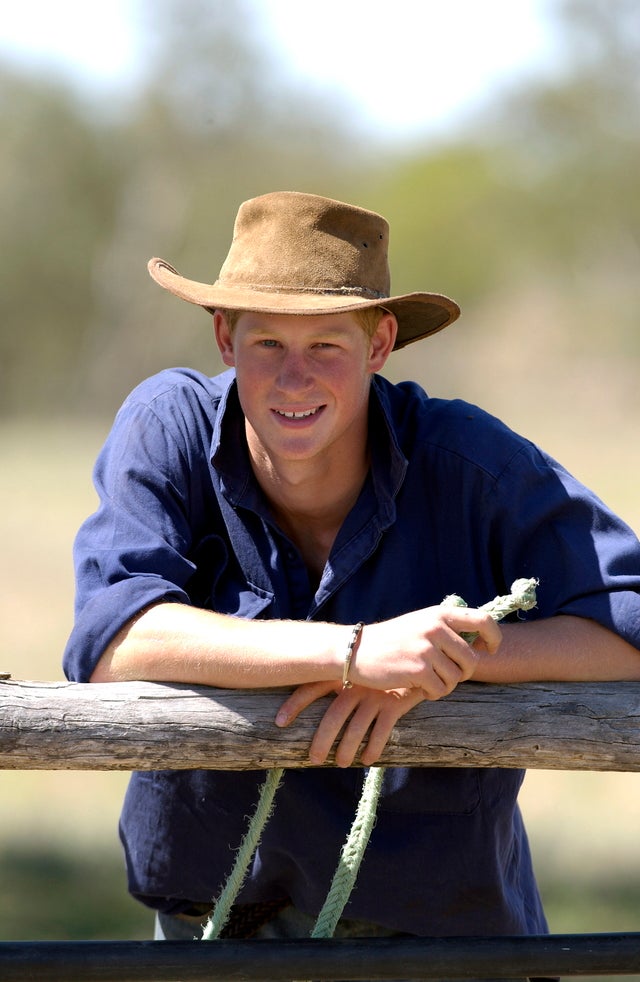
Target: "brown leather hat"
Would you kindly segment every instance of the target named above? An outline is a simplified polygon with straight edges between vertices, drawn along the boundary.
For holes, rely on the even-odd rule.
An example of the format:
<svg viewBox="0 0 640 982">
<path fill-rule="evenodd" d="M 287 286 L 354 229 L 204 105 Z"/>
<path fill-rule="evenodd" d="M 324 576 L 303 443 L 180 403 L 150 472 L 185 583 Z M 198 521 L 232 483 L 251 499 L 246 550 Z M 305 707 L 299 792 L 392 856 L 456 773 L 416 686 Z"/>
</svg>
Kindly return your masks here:
<svg viewBox="0 0 640 982">
<path fill-rule="evenodd" d="M 324 314 L 381 306 L 393 313 L 399 322 L 396 349 L 440 331 L 457 319 L 461 310 L 453 300 L 438 294 L 418 292 L 395 297 L 390 296 L 390 276 L 388 262 L 389 223 L 376 213 L 331 199 L 299 192 L 275 192 L 243 202 L 238 210 L 231 247 L 217 280 L 211 285 L 183 278 L 170 264 L 158 258 L 151 259 L 148 265 L 150 274 L 159 285 L 181 298 L 210 310 L 221 308 L 289 314 Z"/>
</svg>

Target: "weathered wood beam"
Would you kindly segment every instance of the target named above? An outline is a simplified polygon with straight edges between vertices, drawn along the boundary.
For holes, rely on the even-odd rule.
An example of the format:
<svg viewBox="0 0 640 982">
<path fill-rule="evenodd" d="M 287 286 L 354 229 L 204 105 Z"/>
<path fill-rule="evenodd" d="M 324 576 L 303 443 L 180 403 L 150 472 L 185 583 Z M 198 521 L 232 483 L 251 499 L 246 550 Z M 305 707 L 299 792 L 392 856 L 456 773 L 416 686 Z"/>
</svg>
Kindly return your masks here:
<svg viewBox="0 0 640 982">
<path fill-rule="evenodd" d="M 84 684 L 9 680 L 0 682 L 0 769 L 127 770 L 203 768 L 233 770 L 308 766 L 308 746 L 328 701 L 315 704 L 292 726 L 282 731 L 272 723 L 286 690 L 229 690 L 173 684 L 137 683 Z M 399 722 L 380 762 L 385 765 L 511 767 L 550 769 L 640 771 L 640 683 L 542 683 L 507 686 L 465 683 L 442 701 L 421 703 Z"/>
</svg>

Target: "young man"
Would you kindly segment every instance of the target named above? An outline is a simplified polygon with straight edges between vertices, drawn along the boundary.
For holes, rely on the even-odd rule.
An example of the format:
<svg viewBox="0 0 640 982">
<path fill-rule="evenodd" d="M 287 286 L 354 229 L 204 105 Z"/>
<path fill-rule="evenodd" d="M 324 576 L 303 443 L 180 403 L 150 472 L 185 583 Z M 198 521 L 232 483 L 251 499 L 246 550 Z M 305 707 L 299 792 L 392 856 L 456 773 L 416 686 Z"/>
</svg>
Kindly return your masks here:
<svg viewBox="0 0 640 982">
<path fill-rule="evenodd" d="M 236 910 L 237 918 L 273 919 L 262 931 L 307 932 L 325 896 L 362 787 L 362 769 L 348 766 L 377 760 L 396 722 L 422 699 L 440 699 L 468 678 L 483 682 L 640 679 L 640 542 L 599 500 L 541 451 L 474 406 L 430 398 L 415 384 L 392 385 L 378 374 L 392 351 L 453 323 L 460 311 L 452 300 L 427 292 L 391 297 L 387 259 L 388 223 L 375 213 L 313 195 L 282 191 L 245 202 L 239 210 L 229 256 L 213 286 L 186 280 L 162 260 L 151 260 L 150 273 L 162 287 L 212 312 L 216 342 L 228 371 L 213 379 L 185 369 L 164 372 L 140 385 L 124 403 L 96 467 L 100 508 L 83 526 L 76 541 L 77 617 L 64 659 L 68 677 L 78 680 L 161 680 L 235 687 L 292 686 L 275 722 L 284 727 L 317 698 L 334 694 L 310 746 L 310 761 L 322 766 L 335 743 L 337 767 L 288 771 Z M 546 929 L 517 801 L 522 772 L 496 769 L 389 769 L 375 827 L 346 915 L 358 933 L 406 932 L 418 935 L 538 934 Z M 190 936 L 222 887 L 257 797 L 263 774 L 199 771 L 134 774 L 120 820 L 131 892 L 160 914 L 160 937 Z M 477 608 L 523 576 L 539 579 L 537 608 L 501 628 Z M 439 602 L 450 593 L 463 595 L 470 608 L 443 608 Z M 480 635 L 471 647 L 459 635 L 466 630 Z"/>
</svg>

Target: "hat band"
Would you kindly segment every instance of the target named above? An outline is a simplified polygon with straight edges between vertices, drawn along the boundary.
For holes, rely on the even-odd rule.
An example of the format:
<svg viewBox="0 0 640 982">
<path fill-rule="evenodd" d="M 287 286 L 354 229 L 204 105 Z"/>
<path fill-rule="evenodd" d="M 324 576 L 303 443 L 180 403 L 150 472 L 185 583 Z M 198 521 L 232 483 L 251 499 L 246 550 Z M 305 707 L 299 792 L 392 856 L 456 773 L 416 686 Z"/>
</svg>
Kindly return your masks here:
<svg viewBox="0 0 640 982">
<path fill-rule="evenodd" d="M 303 287 L 290 287 L 256 284 L 241 284 L 237 283 L 229 284 L 219 279 L 215 285 L 228 289 L 238 289 L 239 287 L 261 293 L 287 294 L 306 295 L 304 294 L 335 296 L 357 296 L 380 300 L 388 298 L 388 294 L 362 286 L 354 287 L 323 288 Z"/>
</svg>

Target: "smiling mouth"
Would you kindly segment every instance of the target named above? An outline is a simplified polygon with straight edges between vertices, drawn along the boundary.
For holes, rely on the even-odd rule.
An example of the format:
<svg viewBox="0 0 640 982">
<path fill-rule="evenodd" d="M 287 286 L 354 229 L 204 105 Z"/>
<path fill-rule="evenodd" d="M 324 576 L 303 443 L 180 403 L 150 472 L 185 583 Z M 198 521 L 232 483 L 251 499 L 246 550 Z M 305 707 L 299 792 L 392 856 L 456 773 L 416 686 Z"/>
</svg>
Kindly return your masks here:
<svg viewBox="0 0 640 982">
<path fill-rule="evenodd" d="M 289 419 L 304 419 L 313 416 L 319 412 L 321 407 L 316 407 L 316 408 L 300 411 L 287 411 L 275 409 L 274 412 L 279 416 Z"/>
</svg>

